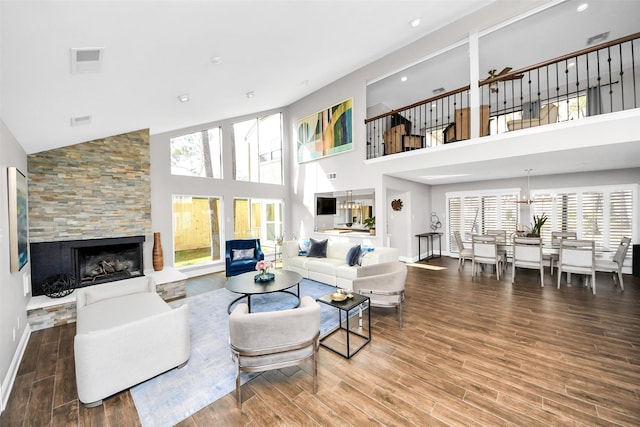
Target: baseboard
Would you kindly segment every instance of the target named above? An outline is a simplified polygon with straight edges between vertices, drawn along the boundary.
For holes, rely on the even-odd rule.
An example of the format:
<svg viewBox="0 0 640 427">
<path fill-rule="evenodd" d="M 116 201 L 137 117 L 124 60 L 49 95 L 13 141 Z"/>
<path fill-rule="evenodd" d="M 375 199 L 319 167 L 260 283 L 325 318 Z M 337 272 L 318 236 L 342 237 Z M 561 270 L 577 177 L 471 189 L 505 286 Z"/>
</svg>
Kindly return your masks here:
<svg viewBox="0 0 640 427">
<path fill-rule="evenodd" d="M 21 337 L 19 344 L 13 357 L 6 376 L 3 380 L 1 388 L 0 387 L 1 412 L 3 412 L 6 406 L 19 369 L 20 364 L 24 355 L 31 333 L 31 328 L 29 324 L 27 324 Z"/>
</svg>

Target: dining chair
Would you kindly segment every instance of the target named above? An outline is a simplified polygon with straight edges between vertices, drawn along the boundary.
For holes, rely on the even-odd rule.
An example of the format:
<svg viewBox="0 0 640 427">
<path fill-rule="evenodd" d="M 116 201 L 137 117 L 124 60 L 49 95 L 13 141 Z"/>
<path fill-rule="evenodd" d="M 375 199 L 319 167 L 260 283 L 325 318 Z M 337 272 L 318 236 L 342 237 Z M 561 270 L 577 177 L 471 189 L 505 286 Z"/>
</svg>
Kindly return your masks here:
<svg viewBox="0 0 640 427">
<path fill-rule="evenodd" d="M 460 232 L 454 230 L 454 237 L 458 250 L 459 257 L 458 268 L 459 271 L 463 267 L 465 262 L 467 259 L 472 260 L 473 252 L 472 248 L 466 248 L 462 239 Z"/>
<path fill-rule="evenodd" d="M 538 269 L 540 274 L 541 287 L 544 287 L 544 266 L 542 254 L 541 238 L 523 237 L 514 237 L 513 244 L 512 275 L 512 284 L 514 283 L 517 267 L 521 268 Z"/>
<path fill-rule="evenodd" d="M 498 253 L 496 238 L 496 236 L 482 235 L 474 235 L 472 238 L 472 249 L 473 253 L 472 260 L 472 276 L 475 276 L 476 268 L 476 264 L 488 264 L 495 265 L 497 281 L 500 279 L 500 272 L 503 267 L 504 260 L 502 255 Z"/>
<path fill-rule="evenodd" d="M 566 239 L 577 239 L 577 233 L 573 231 L 552 231 L 551 236 L 551 240 L 552 246 L 558 247 L 561 240 Z M 559 251 L 558 253 L 544 254 L 543 257 L 544 260 L 549 260 L 550 273 L 553 275 L 554 265 L 557 265 L 559 257 Z"/>
<path fill-rule="evenodd" d="M 623 237 L 612 259 L 596 259 L 596 264 L 595 269 L 598 271 L 612 272 L 614 282 L 615 284 L 617 274 L 619 284 L 622 291 L 624 290 L 622 271 L 623 264 L 631 242 L 631 238 Z"/>
<path fill-rule="evenodd" d="M 579 240 L 561 239 L 558 266 L 558 275 L 557 286 L 560 290 L 561 277 L 563 272 L 570 273 L 575 273 L 587 275 L 587 279 L 585 283 L 589 282 L 589 276 L 591 276 L 591 285 L 593 294 L 596 295 L 595 242 L 592 240 Z"/>
<path fill-rule="evenodd" d="M 503 256 L 504 261 L 503 266 L 503 270 L 506 269 L 506 265 L 508 261 L 508 252 L 504 245 L 508 244 L 507 239 L 508 234 L 507 230 L 499 229 L 494 229 L 492 230 L 486 230 L 485 234 L 491 236 L 496 236 L 496 241 L 498 245 L 498 249 L 499 253 Z M 500 245 L 503 245 L 501 249 Z"/>
</svg>

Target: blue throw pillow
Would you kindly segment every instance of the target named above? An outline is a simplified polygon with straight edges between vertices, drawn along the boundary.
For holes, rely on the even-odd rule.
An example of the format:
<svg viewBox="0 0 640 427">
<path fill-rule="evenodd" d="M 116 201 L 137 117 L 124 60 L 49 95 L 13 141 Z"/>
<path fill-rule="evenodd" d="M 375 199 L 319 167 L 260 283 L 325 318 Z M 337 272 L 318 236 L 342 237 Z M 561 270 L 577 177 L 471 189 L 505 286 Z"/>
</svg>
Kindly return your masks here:
<svg viewBox="0 0 640 427">
<path fill-rule="evenodd" d="M 351 266 L 353 266 L 357 264 L 360 257 L 361 245 L 356 245 L 349 249 L 349 250 L 346 256 L 346 262 Z"/>
<path fill-rule="evenodd" d="M 326 258 L 328 239 L 326 239 L 321 241 L 317 241 L 311 237 L 310 242 L 310 247 L 308 251 L 307 257 Z"/>
</svg>

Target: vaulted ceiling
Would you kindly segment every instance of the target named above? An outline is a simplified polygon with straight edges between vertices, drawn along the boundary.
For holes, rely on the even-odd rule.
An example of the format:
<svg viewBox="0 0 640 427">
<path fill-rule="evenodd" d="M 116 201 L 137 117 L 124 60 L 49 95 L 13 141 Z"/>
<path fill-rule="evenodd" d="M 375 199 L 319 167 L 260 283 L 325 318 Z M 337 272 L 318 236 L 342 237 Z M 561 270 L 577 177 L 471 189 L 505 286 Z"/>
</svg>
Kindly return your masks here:
<svg viewBox="0 0 640 427">
<path fill-rule="evenodd" d="M 27 152 L 31 153 L 147 127 L 153 134 L 288 105 L 390 52 L 422 37 L 431 31 L 490 4 L 493 0 L 345 1 L 266 0 L 246 1 L 151 1 L 145 0 L 117 1 L 3 0 L 1 4 L 2 42 L 2 119 Z M 103 47 L 100 72 L 74 74 L 70 72 L 70 48 Z M 90 124 L 71 126 L 72 118 L 90 118 Z M 409 22 L 419 16 L 423 22 L 417 27 L 410 26 Z M 189 94 L 190 102 L 180 102 L 177 97 Z"/>
</svg>

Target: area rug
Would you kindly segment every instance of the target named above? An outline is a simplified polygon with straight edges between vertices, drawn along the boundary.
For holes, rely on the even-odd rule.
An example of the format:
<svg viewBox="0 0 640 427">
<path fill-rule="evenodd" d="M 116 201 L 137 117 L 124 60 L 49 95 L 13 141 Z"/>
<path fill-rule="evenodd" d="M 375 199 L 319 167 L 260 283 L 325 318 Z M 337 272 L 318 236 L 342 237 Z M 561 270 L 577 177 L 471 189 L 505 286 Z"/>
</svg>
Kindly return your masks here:
<svg viewBox="0 0 640 427">
<path fill-rule="evenodd" d="M 143 427 L 157 427 L 172 426 L 235 389 L 235 367 L 230 356 L 228 337 L 228 318 L 227 307 L 238 295 L 223 288 L 170 303 L 173 308 L 189 304 L 189 315 L 191 346 L 191 356 L 186 366 L 180 369 L 174 369 L 136 386 L 130 389 Z M 252 312 L 280 310 L 294 307 L 296 298 L 283 292 L 252 297 Z M 336 288 L 317 282 L 304 279 L 300 285 L 300 297 L 308 295 L 315 299 L 331 292 Z M 322 310 L 321 317 L 321 333 L 326 333 L 338 324 L 336 309 L 325 304 L 320 304 Z M 258 374 L 242 373 L 241 378 L 243 384 Z"/>
</svg>

